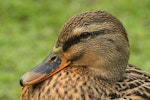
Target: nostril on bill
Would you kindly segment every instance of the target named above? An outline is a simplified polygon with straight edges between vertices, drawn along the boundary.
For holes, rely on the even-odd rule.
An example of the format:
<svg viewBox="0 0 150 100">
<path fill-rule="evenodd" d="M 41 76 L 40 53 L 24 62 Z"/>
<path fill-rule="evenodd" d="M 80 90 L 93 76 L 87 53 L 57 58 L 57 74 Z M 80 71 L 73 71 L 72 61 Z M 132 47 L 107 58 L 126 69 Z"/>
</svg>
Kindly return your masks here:
<svg viewBox="0 0 150 100">
<path fill-rule="evenodd" d="M 56 58 L 56 56 L 53 56 L 51 59 L 51 61 L 54 61 Z"/>
<path fill-rule="evenodd" d="M 49 62 L 54 61 L 56 58 L 56 56 L 51 57 L 48 61 Z"/>
</svg>

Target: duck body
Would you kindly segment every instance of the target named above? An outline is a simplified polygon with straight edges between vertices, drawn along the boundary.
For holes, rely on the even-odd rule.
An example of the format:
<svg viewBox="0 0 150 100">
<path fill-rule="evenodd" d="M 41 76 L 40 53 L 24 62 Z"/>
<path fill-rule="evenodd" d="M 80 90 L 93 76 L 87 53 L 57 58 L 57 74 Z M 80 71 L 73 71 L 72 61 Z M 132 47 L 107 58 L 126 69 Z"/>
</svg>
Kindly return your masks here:
<svg viewBox="0 0 150 100">
<path fill-rule="evenodd" d="M 104 11 L 89 11 L 73 16 L 62 28 L 58 37 L 58 39 L 51 53 L 38 65 L 21 77 L 20 83 L 23 87 L 20 96 L 20 100 L 150 100 L 150 75 L 143 71 L 135 67 L 128 64 L 129 57 L 130 53 L 129 48 L 129 43 L 126 31 L 121 22 L 116 18 L 110 14 Z"/>
<path fill-rule="evenodd" d="M 31 86 L 26 86 L 22 88 L 22 92 L 23 92 L 20 96 L 20 100 L 149 100 L 150 98 L 150 75 L 145 72 L 130 65 L 127 66 L 126 72 L 122 79 L 117 82 L 108 82 L 107 80 L 99 79 L 99 78 L 95 76 L 89 75 L 88 71 L 84 70 L 84 68 L 75 68 L 71 67 L 64 70 L 63 70 L 57 74 L 41 83 Z"/>
</svg>

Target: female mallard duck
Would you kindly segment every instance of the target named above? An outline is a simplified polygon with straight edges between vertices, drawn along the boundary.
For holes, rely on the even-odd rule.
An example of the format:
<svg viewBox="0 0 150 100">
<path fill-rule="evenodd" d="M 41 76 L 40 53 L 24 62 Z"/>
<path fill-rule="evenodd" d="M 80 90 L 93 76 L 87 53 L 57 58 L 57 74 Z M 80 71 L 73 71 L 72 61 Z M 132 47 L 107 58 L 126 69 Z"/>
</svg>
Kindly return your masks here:
<svg viewBox="0 0 150 100">
<path fill-rule="evenodd" d="M 143 71 L 132 66 L 128 64 L 129 54 L 129 46 L 128 41 L 127 34 L 121 22 L 110 14 L 104 11 L 92 11 L 83 13 L 77 15 L 72 18 L 65 24 L 60 32 L 57 42 L 53 50 L 42 63 L 38 65 L 29 72 L 27 73 L 21 78 L 20 83 L 23 87 L 21 91 L 20 100 L 85 100 L 113 100 L 150 100 L 150 75 Z"/>
</svg>

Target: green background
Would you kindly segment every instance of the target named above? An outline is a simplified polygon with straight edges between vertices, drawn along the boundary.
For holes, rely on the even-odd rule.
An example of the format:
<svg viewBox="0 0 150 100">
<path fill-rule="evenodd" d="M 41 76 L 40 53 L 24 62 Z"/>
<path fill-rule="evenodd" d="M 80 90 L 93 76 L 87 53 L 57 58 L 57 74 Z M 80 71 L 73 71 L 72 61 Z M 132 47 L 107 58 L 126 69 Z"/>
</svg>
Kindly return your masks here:
<svg viewBox="0 0 150 100">
<path fill-rule="evenodd" d="M 127 31 L 130 42 L 130 46 L 131 52 L 129 63 L 136 65 L 140 68 L 150 73 L 150 60 L 149 62 L 150 56 L 150 21 L 150 0 L 90 0 L 33 0 L 0 0 L 0 100 L 18 100 L 21 87 L 19 84 L 19 80 L 22 75 L 30 69 L 42 61 L 52 49 L 53 45 L 54 45 L 59 32 L 62 26 L 69 18 L 78 13 L 90 10 L 103 10 L 107 11 L 111 13 L 119 19 L 124 25 Z"/>
</svg>

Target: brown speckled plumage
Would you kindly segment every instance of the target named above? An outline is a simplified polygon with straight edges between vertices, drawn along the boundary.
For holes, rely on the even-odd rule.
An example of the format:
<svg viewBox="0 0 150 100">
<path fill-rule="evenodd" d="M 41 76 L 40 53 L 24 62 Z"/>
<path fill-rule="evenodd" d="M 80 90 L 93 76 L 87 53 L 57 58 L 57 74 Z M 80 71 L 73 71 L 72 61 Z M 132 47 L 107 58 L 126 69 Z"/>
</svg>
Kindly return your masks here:
<svg viewBox="0 0 150 100">
<path fill-rule="evenodd" d="M 65 56 L 66 60 L 71 61 L 71 64 L 57 73 L 45 80 L 40 83 L 28 86 L 24 86 L 21 91 L 20 100 L 150 100 L 150 75 L 143 71 L 131 65 L 128 65 L 129 53 L 129 46 L 126 32 L 120 21 L 111 15 L 103 11 L 91 11 L 76 15 L 67 22 L 62 29 L 59 36 L 55 48 L 63 47 L 63 54 L 59 57 Z"/>
</svg>

